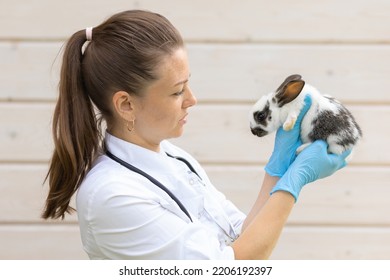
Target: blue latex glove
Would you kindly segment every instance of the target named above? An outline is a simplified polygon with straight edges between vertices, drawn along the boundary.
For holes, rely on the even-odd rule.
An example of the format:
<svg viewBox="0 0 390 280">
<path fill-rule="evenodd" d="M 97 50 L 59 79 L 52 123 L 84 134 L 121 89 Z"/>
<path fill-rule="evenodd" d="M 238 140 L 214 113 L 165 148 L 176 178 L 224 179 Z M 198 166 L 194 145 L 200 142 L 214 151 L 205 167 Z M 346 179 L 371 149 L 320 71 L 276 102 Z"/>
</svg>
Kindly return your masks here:
<svg viewBox="0 0 390 280">
<path fill-rule="evenodd" d="M 280 180 L 277 183 L 271 192 L 271 196 L 275 191 L 285 191 L 291 193 L 297 201 L 300 192 L 303 186 L 318 179 L 324 178 L 331 175 L 338 170 L 347 165 L 345 159 L 351 152 L 351 150 L 346 150 L 342 155 L 329 154 L 327 151 L 327 143 L 322 140 L 318 140 L 305 148 L 297 157 Z"/>
<path fill-rule="evenodd" d="M 296 152 L 297 148 L 301 146 L 302 142 L 300 138 L 300 130 L 302 119 L 309 109 L 312 103 L 310 95 L 306 95 L 304 101 L 305 105 L 302 109 L 292 130 L 288 131 L 283 130 L 283 127 L 281 127 L 277 130 L 275 138 L 274 149 L 270 158 L 266 166 L 265 165 L 265 170 L 269 175 L 273 176 L 282 177 L 287 170 L 291 163 L 295 160 L 296 156 Z"/>
</svg>

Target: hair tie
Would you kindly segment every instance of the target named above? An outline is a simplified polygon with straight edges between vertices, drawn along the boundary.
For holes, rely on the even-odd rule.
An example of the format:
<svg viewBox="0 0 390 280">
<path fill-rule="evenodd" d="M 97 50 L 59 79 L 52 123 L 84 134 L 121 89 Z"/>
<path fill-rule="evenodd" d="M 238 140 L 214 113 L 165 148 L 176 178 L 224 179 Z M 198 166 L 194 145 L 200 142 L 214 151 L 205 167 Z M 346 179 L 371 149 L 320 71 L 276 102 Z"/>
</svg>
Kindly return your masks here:
<svg viewBox="0 0 390 280">
<path fill-rule="evenodd" d="M 87 27 L 85 31 L 86 33 L 86 40 L 88 41 L 92 41 L 92 31 L 93 27 Z"/>
</svg>

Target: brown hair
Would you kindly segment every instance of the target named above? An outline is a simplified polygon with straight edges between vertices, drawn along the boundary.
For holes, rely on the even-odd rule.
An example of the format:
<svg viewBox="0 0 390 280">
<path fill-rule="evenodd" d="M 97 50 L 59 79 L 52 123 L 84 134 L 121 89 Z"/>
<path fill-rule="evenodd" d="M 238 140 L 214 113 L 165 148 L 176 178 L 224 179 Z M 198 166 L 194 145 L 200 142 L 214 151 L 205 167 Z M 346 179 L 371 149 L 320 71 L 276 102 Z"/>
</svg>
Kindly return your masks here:
<svg viewBox="0 0 390 280">
<path fill-rule="evenodd" d="M 155 71 L 157 66 L 165 56 L 171 54 L 178 48 L 183 47 L 183 41 L 179 33 L 166 18 L 158 14 L 146 11 L 132 10 L 119 13 L 114 15 L 100 25 L 93 28 L 92 40 L 88 44 L 83 53 L 82 49 L 87 40 L 85 30 L 78 31 L 70 37 L 65 47 L 62 64 L 59 88 L 59 96 L 55 109 L 53 119 L 53 137 L 55 147 L 46 179 L 49 179 L 49 191 L 42 217 L 46 219 L 51 218 L 64 218 L 65 213 L 70 213 L 74 210 L 69 204 L 72 197 L 80 185 L 102 147 L 101 118 L 95 113 L 95 106 L 106 121 L 113 121 L 113 113 L 110 105 L 112 94 L 118 91 L 122 90 L 132 94 L 141 94 L 146 85 L 157 78 Z"/>
</svg>

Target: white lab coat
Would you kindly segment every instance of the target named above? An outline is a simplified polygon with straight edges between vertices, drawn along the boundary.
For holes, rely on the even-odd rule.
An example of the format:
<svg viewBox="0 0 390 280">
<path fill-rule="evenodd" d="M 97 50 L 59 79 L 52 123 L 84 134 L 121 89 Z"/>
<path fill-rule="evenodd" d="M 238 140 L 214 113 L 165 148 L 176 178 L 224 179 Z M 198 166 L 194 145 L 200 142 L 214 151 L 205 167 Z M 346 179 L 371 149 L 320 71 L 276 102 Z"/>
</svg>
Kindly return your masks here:
<svg viewBox="0 0 390 280">
<path fill-rule="evenodd" d="M 122 166 L 105 155 L 100 156 L 82 183 L 77 193 L 76 204 L 83 246 L 90 259 L 234 259 L 234 251 L 229 245 L 230 241 L 238 237 L 245 216 L 213 186 L 205 172 L 193 157 L 167 141 L 161 142 L 161 152 L 157 153 L 124 141 L 106 133 L 106 148 L 114 155 L 144 171 L 159 181 L 179 199 L 191 215 L 193 223 L 172 199 L 163 191 L 144 177 Z M 185 163 L 167 156 L 166 152 L 172 155 L 185 158 L 195 169 L 201 178 L 191 171 Z"/>
</svg>

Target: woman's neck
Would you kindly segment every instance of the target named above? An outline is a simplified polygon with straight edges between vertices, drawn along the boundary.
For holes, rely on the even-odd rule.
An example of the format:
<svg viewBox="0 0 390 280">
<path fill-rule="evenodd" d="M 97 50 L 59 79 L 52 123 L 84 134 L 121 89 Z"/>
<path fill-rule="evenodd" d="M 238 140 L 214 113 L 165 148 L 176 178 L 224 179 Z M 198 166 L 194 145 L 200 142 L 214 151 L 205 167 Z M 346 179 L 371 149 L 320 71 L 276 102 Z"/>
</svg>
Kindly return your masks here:
<svg viewBox="0 0 390 280">
<path fill-rule="evenodd" d="M 109 129 L 107 128 L 108 133 L 120 139 L 133 144 L 158 153 L 160 152 L 160 145 L 161 141 L 152 141 L 138 136 L 138 134 L 134 132 L 135 131 L 130 132 L 126 130 L 121 130 Z"/>
</svg>

